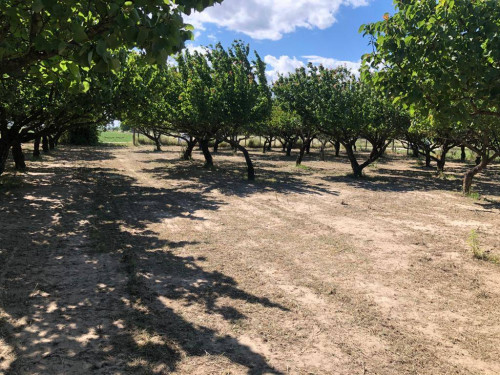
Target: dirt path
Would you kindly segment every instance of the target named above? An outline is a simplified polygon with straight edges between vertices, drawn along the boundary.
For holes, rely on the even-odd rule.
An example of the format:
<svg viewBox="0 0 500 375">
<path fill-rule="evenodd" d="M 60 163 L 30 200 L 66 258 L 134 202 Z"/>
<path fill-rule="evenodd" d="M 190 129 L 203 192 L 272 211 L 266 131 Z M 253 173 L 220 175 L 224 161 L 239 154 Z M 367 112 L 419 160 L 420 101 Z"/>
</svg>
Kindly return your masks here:
<svg viewBox="0 0 500 375">
<path fill-rule="evenodd" d="M 409 161 L 389 159 L 367 172 L 373 177 L 359 181 L 345 177 L 349 167 L 344 160 L 327 163 L 307 160 L 305 170 L 294 169 L 291 161 L 276 154 L 256 155 L 259 177 L 256 183 L 245 183 L 242 158 L 223 153 L 216 156 L 217 170 L 203 170 L 199 154 L 193 162 L 178 161 L 179 149 L 150 153 L 147 148 L 107 148 L 69 152 L 64 149 L 37 166 L 1 194 L 0 273 L 0 373 L 18 374 L 125 373 L 231 374 L 500 374 L 500 266 L 472 259 L 466 239 L 476 229 L 482 248 L 498 254 L 500 233 L 500 177 L 497 165 L 477 185 L 487 198 L 478 202 L 453 192 L 461 165 L 450 164 L 449 180 L 441 180 Z"/>
</svg>

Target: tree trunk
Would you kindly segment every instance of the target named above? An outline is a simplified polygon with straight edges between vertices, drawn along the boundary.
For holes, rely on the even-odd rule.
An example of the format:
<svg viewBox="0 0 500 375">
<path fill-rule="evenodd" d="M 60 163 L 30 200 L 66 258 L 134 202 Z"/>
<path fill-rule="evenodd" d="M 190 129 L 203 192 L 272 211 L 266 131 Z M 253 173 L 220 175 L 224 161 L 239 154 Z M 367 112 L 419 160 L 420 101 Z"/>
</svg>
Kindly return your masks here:
<svg viewBox="0 0 500 375">
<path fill-rule="evenodd" d="M 353 148 L 355 144 L 344 144 L 349 161 L 350 161 L 353 172 L 354 177 L 362 177 L 362 175 L 363 167 L 360 166 L 355 156 Z"/>
<path fill-rule="evenodd" d="M 205 139 L 200 141 L 200 146 L 202 150 L 203 154 L 205 158 L 205 167 L 208 168 L 212 168 L 213 166 L 213 159 L 209 149 L 209 141 Z"/>
<path fill-rule="evenodd" d="M 290 141 L 287 143 L 286 156 L 291 156 L 291 152 L 294 145 L 294 142 L 292 141 Z"/>
<path fill-rule="evenodd" d="M 48 153 L 49 151 L 48 137 L 44 135 L 42 138 L 42 149 L 44 153 Z"/>
<path fill-rule="evenodd" d="M 321 161 L 325 161 L 325 153 L 326 143 L 328 142 L 323 142 L 322 140 L 320 150 L 320 159 Z"/>
<path fill-rule="evenodd" d="M 41 137 L 36 137 L 34 141 L 33 158 L 39 158 L 41 154 L 40 153 L 40 147 Z"/>
<path fill-rule="evenodd" d="M 418 145 L 414 144 L 411 144 L 411 148 L 413 153 L 413 157 L 418 157 L 419 155 L 419 150 Z"/>
<path fill-rule="evenodd" d="M 462 145 L 461 148 L 461 161 L 464 162 L 466 161 L 466 155 L 465 146 Z"/>
<path fill-rule="evenodd" d="M 55 142 L 53 136 L 48 136 L 49 148 L 50 150 L 54 150 L 55 148 Z"/>
<path fill-rule="evenodd" d="M 263 149 L 262 147 L 262 152 L 265 154 L 268 148 L 267 149 L 267 145 L 268 139 L 266 138 L 264 142 Z"/>
<path fill-rule="evenodd" d="M 481 162 L 473 168 L 468 171 L 464 176 L 463 183 L 463 194 L 470 194 L 473 180 L 474 176 L 475 176 L 487 167 L 488 164 L 500 155 L 500 152 L 496 152 L 490 159 L 487 154 L 481 155 Z"/>
<path fill-rule="evenodd" d="M 442 151 L 440 156 L 437 160 L 437 168 L 438 172 L 443 172 L 446 162 L 446 158 L 448 153 L 452 147 L 450 147 L 445 143 L 442 148 Z"/>
<path fill-rule="evenodd" d="M 339 141 L 335 141 L 334 147 L 335 149 L 335 156 L 338 157 L 339 157 L 340 153 L 340 143 Z"/>
<path fill-rule="evenodd" d="M 187 146 L 184 152 L 183 157 L 184 160 L 191 160 L 192 158 L 192 152 L 197 142 L 196 140 L 192 140 L 194 141 L 189 141 L 187 142 Z"/>
<path fill-rule="evenodd" d="M 154 138 L 155 145 L 156 147 L 156 151 L 161 152 L 162 150 L 162 146 L 160 138 L 162 136 L 158 136 L 160 137 Z"/>
<path fill-rule="evenodd" d="M 272 151 L 272 147 L 273 137 L 270 137 L 268 145 L 267 151 Z"/>
<path fill-rule="evenodd" d="M 426 167 L 431 167 L 431 154 L 430 149 L 427 149 L 426 147 L 425 151 L 426 165 Z"/>
<path fill-rule="evenodd" d="M 25 158 L 24 154 L 22 150 L 22 147 L 20 142 L 15 142 L 12 146 L 12 153 L 15 164 L 15 169 L 17 170 L 21 170 L 21 171 L 26 169 Z"/>
<path fill-rule="evenodd" d="M 214 153 L 217 153 L 219 148 L 220 143 L 221 143 L 223 142 L 219 140 L 215 140 L 214 147 L 213 149 Z"/>
<path fill-rule="evenodd" d="M 307 142 L 306 145 L 306 154 L 309 155 L 310 153 L 310 149 L 312 141 L 313 140 L 311 140 Z"/>
<path fill-rule="evenodd" d="M 287 143 L 286 141 L 282 143 L 282 152 L 285 153 L 287 149 L 287 145 L 288 141 Z"/>
<path fill-rule="evenodd" d="M 301 146 L 299 154 L 297 157 L 296 162 L 296 166 L 297 166 L 301 165 L 304 155 L 304 154 L 306 151 L 307 146 L 308 142 L 303 142 L 302 146 Z"/>
<path fill-rule="evenodd" d="M 5 138 L 0 138 L 0 176 L 5 170 L 5 166 L 8 158 L 11 145 L 11 143 Z"/>
<path fill-rule="evenodd" d="M 62 136 L 62 132 L 57 133 L 54 137 L 54 141 L 55 147 L 57 147 L 59 143 L 60 137 Z"/>
<path fill-rule="evenodd" d="M 242 152 L 245 158 L 245 159 L 247 166 L 247 170 L 248 180 L 250 181 L 254 181 L 255 179 L 255 172 L 253 164 L 251 159 L 249 153 L 245 147 L 241 145 L 237 141 L 233 143 L 232 142 L 233 148 L 234 147 Z"/>
</svg>

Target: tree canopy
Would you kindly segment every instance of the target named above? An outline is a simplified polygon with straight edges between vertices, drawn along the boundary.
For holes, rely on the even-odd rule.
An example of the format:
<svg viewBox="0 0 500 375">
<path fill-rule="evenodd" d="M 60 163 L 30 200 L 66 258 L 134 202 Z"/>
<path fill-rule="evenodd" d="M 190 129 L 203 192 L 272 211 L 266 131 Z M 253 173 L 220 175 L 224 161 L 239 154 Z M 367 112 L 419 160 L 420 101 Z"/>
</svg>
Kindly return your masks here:
<svg viewBox="0 0 500 375">
<path fill-rule="evenodd" d="M 101 71 L 119 68 L 119 62 L 116 55 L 116 50 L 123 47 L 128 49 L 137 48 L 145 52 L 151 62 L 164 62 L 169 54 L 179 52 L 183 47 L 185 41 L 192 38 L 192 26 L 185 24 L 181 15 L 188 14 L 195 9 L 199 11 L 223 0 L 138 0 L 134 1 L 120 0 L 103 1 L 59 0 L 3 0 L 0 4 L 0 76 L 7 75 L 14 76 L 29 73 L 40 74 L 48 80 L 58 71 L 67 67 L 76 81 L 80 80 L 78 67 L 92 68 Z"/>
</svg>

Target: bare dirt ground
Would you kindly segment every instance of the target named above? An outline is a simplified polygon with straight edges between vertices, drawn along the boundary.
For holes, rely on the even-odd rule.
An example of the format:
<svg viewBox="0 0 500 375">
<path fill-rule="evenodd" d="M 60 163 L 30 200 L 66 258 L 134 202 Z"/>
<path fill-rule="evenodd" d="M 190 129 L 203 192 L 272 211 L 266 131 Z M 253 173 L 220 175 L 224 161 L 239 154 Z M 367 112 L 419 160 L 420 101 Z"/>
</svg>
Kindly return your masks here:
<svg viewBox="0 0 500 375">
<path fill-rule="evenodd" d="M 316 156 L 307 157 L 304 168 L 295 168 L 293 161 L 276 152 L 265 155 L 254 152 L 258 176 L 256 183 L 246 182 L 243 158 L 226 151 L 215 155 L 216 169 L 206 170 L 197 151 L 194 162 L 179 161 L 179 148 L 169 148 L 161 153 L 150 152 L 150 147 L 61 149 L 39 162 L 30 162 L 28 173 L 16 175 L 11 171 L 1 178 L 0 194 L 0 373 L 11 374 L 337 374 L 500 374 L 500 265 L 472 258 L 467 238 L 476 229 L 481 249 L 500 255 L 500 165 L 496 165 L 478 179 L 475 188 L 484 198 L 477 200 L 459 194 L 462 163 L 449 163 L 447 179 L 442 179 L 409 158 L 385 157 L 360 180 L 348 178 L 349 166 L 344 158 L 321 163 Z"/>
</svg>

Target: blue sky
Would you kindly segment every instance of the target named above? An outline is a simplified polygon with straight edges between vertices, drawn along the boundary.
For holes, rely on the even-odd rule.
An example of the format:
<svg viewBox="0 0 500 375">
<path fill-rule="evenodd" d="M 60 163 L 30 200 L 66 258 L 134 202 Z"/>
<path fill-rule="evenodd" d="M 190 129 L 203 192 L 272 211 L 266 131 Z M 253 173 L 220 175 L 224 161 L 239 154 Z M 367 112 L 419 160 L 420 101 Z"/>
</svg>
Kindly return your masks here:
<svg viewBox="0 0 500 375">
<path fill-rule="evenodd" d="M 186 19 L 195 26 L 196 40 L 189 43 L 189 48 L 212 44 L 220 40 L 226 47 L 235 39 L 241 39 L 249 43 L 265 60 L 268 65 L 268 75 L 273 80 L 279 72 L 285 74 L 310 61 L 330 67 L 345 65 L 353 70 L 357 69 L 361 55 L 369 51 L 368 40 L 358 33 L 359 25 L 381 20 L 385 12 L 394 13 L 393 0 L 226 0 L 222 3 Z"/>
</svg>

